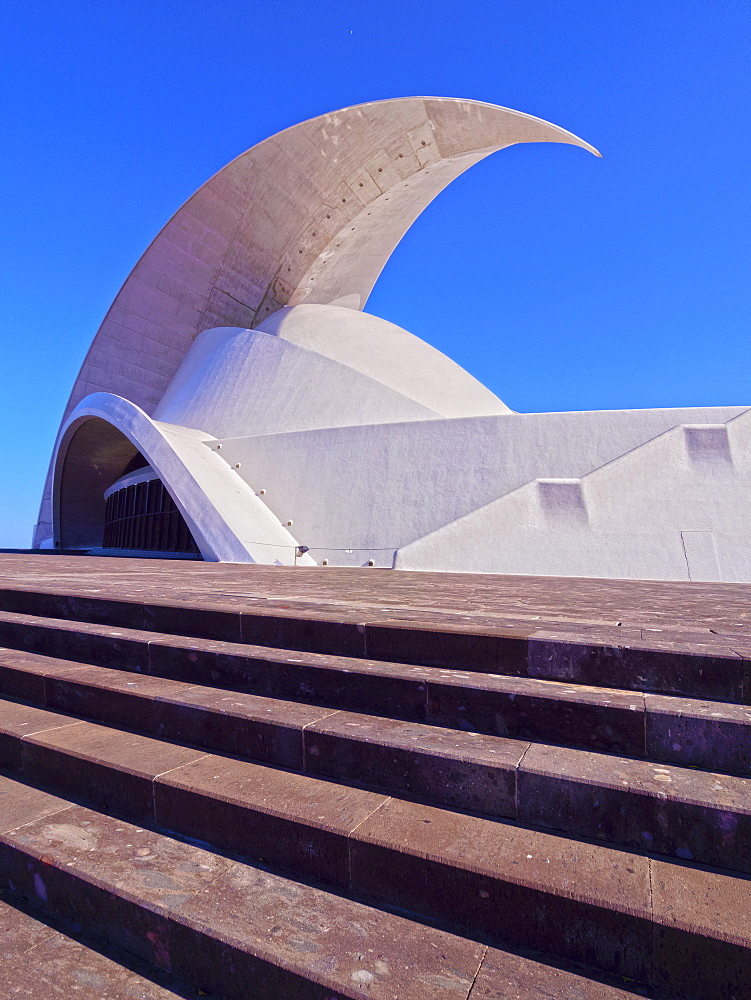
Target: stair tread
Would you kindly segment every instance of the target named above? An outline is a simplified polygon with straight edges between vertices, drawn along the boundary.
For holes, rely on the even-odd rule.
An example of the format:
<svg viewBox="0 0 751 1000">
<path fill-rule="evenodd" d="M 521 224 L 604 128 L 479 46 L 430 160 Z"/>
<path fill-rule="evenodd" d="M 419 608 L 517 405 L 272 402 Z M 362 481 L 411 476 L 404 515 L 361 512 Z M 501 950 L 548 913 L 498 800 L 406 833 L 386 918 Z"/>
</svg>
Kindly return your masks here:
<svg viewBox="0 0 751 1000">
<path fill-rule="evenodd" d="M 198 1000 L 198 991 L 181 984 L 164 985 L 171 979 L 167 974 L 144 968 L 144 964 L 112 948 L 98 949 L 52 927 L 28 913 L 0 899 L 0 946 L 4 995 L 9 1000 L 73 1000 L 77 997 L 87 1000 L 95 996 L 104 1000 Z"/>
<path fill-rule="evenodd" d="M 211 960 L 223 942 L 233 943 L 238 950 L 317 982 L 346 996 L 360 996 L 367 985 L 369 997 L 400 1000 L 407 996 L 435 1000 L 465 1000 L 486 949 L 483 945 L 246 864 L 62 800 L 47 807 L 48 814 L 32 820 L 33 808 L 45 810 L 44 794 L 0 776 L 0 792 L 21 799 L 36 798 L 25 810 L 25 826 L 3 832 L 3 839 L 35 862 L 26 879 L 32 897 L 45 904 L 58 903 L 66 885 L 76 879 L 128 898 L 158 918 L 149 943 L 156 965 L 170 959 L 176 971 L 198 966 L 198 982 L 210 972 Z M 187 947 L 181 928 L 199 928 L 209 945 L 202 956 Z M 108 918 L 116 922 L 119 915 L 115 906 Z"/>
<path fill-rule="evenodd" d="M 346 886 L 354 883 L 346 843 L 388 844 L 392 853 L 433 858 L 454 868 L 480 871 L 507 884 L 534 885 L 542 891 L 634 912 L 647 912 L 647 888 L 621 874 L 631 868 L 638 882 L 649 860 L 609 846 L 571 840 L 561 835 L 395 798 L 304 774 L 212 754 L 84 721 L 61 727 L 60 716 L 27 706 L 5 702 L 5 718 L 22 730 L 28 776 L 74 794 L 78 787 L 109 808 L 125 810 L 147 822 L 155 816 L 160 823 L 186 835 L 214 841 L 221 847 L 287 865 L 319 878 Z M 725 790 L 715 791 L 723 817 L 751 813 L 741 780 L 704 774 L 707 782 L 733 784 L 742 801 L 729 806 Z M 587 892 L 578 890 L 570 884 L 570 868 L 586 874 Z M 615 892 L 615 881 L 624 876 L 623 893 Z M 612 763 L 615 775 L 619 761 L 606 757 L 600 764 Z M 700 772 L 689 772 L 685 780 L 697 780 Z M 284 821 L 281 827 L 270 822 L 274 818 Z"/>
<path fill-rule="evenodd" d="M 634 992 L 624 984 L 618 985 L 587 977 L 579 970 L 553 967 L 527 958 L 489 948 L 484 958 L 468 1000 L 632 1000 L 636 997 L 652 997 L 653 993 L 642 988 Z"/>
</svg>

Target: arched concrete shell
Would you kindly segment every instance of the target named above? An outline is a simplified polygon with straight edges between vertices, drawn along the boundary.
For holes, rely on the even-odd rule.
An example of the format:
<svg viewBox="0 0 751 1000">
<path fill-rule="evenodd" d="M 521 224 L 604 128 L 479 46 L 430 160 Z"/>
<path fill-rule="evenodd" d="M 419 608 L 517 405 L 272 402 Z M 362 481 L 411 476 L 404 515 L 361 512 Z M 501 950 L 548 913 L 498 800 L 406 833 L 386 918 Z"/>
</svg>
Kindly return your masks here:
<svg viewBox="0 0 751 1000">
<path fill-rule="evenodd" d="M 353 106 L 294 126 L 258 144 L 218 172 L 185 203 L 147 249 L 116 298 L 94 340 L 73 389 L 63 420 L 87 394 L 103 390 L 129 399 L 147 413 L 153 412 L 198 332 L 218 326 L 254 327 L 284 306 L 306 303 L 335 304 L 361 310 L 378 276 L 397 243 L 426 205 L 459 174 L 492 152 L 517 143 L 548 141 L 577 145 L 596 153 L 587 143 L 559 127 L 520 112 L 479 102 L 442 98 L 405 98 Z M 36 534 L 37 540 L 49 534 L 50 483 L 48 479 Z"/>
<path fill-rule="evenodd" d="M 422 340 L 383 319 L 341 307 L 321 305 L 302 305 L 281 309 L 254 330 L 222 327 L 201 332 L 194 342 L 153 413 L 155 420 L 204 429 L 217 438 L 298 431 L 316 428 L 494 414 L 511 412 L 495 395 L 454 362 Z"/>
<path fill-rule="evenodd" d="M 96 520 L 103 512 L 105 488 L 115 480 L 126 459 L 138 450 L 159 476 L 181 512 L 205 560 L 294 564 L 297 541 L 246 484 L 206 443 L 212 436 L 198 430 L 154 421 L 132 402 L 108 393 L 94 393 L 82 400 L 63 426 L 53 459 L 55 508 L 54 513 L 55 537 L 78 548 L 101 545 L 101 524 Z M 313 564 L 309 556 L 297 557 L 298 564 Z M 97 440 L 103 440 L 101 455 L 97 456 Z M 72 530 L 76 537 L 65 537 Z"/>
<path fill-rule="evenodd" d="M 444 417 L 486 415 L 512 412 L 495 394 L 444 354 L 411 333 L 379 317 L 337 306 L 304 304 L 281 309 L 260 323 L 257 329 L 327 357 L 382 384 Z"/>
</svg>

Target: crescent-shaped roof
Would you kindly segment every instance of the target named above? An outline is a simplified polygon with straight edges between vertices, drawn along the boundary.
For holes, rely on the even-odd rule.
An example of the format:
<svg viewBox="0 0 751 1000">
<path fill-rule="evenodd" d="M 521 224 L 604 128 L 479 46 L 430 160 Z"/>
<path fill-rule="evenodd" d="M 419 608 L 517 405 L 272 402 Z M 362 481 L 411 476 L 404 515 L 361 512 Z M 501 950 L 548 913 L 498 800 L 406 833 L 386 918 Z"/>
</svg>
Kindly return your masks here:
<svg viewBox="0 0 751 1000">
<path fill-rule="evenodd" d="M 362 309 L 378 276 L 400 239 L 429 202 L 464 170 L 495 151 L 517 143 L 547 141 L 575 144 L 599 155 L 594 148 L 568 131 L 535 117 L 490 104 L 459 99 L 419 97 L 372 102 L 332 112 L 289 128 L 247 150 L 206 182 L 165 225 L 133 269 L 99 328 L 70 395 L 63 422 L 81 399 L 96 390 L 118 394 L 152 413 L 198 332 L 217 326 L 253 328 L 283 306 L 305 303 L 330 304 Z M 39 529 L 47 518 L 42 510 Z"/>
<path fill-rule="evenodd" d="M 281 307 L 306 302 L 344 305 L 361 310 L 380 272 L 403 235 L 429 202 L 463 171 L 492 152 L 522 142 L 550 141 L 575 144 L 596 153 L 587 143 L 559 127 L 519 112 L 479 102 L 442 98 L 404 98 L 354 106 L 295 125 L 251 148 L 214 175 L 182 206 L 153 241 L 128 277 L 97 333 L 72 392 L 69 409 L 88 393 L 103 389 L 123 396 L 150 412 L 166 388 L 197 333 L 215 326 L 253 327 Z"/>
</svg>

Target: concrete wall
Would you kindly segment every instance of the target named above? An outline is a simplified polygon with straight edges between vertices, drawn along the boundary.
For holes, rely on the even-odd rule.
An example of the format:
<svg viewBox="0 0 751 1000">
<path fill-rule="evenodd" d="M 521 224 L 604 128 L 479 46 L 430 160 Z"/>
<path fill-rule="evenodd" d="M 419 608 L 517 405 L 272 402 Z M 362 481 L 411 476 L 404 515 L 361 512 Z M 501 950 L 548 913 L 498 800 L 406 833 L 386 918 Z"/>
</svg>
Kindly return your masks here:
<svg viewBox="0 0 751 1000">
<path fill-rule="evenodd" d="M 282 522 L 293 518 L 295 535 L 301 543 L 317 549 L 397 549 L 538 477 L 579 477 L 681 423 L 721 423 L 743 411 L 741 407 L 720 408 L 506 415 L 338 428 L 220 440 L 222 456 L 230 465 L 241 464 L 240 473 L 256 492 L 264 488 L 264 501 Z"/>
<path fill-rule="evenodd" d="M 725 424 L 683 425 L 671 430 L 581 478 L 562 480 L 538 479 L 400 549 L 395 564 L 398 568 L 575 576 L 748 582 L 751 578 L 751 413 L 747 410 Z"/>
</svg>

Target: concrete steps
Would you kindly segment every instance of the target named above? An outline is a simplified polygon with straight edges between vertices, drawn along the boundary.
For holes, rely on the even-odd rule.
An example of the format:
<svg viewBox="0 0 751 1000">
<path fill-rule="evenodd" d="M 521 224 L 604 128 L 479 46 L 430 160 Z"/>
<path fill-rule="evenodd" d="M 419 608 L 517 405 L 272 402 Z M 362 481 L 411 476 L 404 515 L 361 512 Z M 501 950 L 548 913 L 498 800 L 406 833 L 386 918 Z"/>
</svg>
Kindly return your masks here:
<svg viewBox="0 0 751 1000">
<path fill-rule="evenodd" d="M 419 666 L 195 638 L 0 612 L 0 645 L 91 665 L 109 666 L 158 677 L 348 711 L 362 712 L 522 740 L 537 740 L 740 774 L 751 774 L 751 704 L 662 695 L 580 684 Z M 25 697 L 23 684 L 32 683 L 19 676 L 17 688 L 3 688 L 13 697 Z M 113 693 L 106 700 L 115 704 Z"/>
<path fill-rule="evenodd" d="M 751 810 L 748 781 L 742 777 L 634 759 L 311 706 L 66 661 L 10 650 L 0 650 L 0 694 L 54 710 L 48 712 L 0 699 L 0 762 L 16 771 L 32 752 L 24 743 L 41 746 L 44 731 L 51 730 L 50 740 L 71 736 L 77 750 L 89 732 L 111 751 L 121 735 L 98 726 L 69 730 L 80 718 L 123 727 L 138 733 L 263 762 L 350 784 L 442 805 L 747 872 L 751 872 Z M 159 746 L 153 741 L 142 741 L 142 757 L 159 758 Z M 57 742 L 55 758 L 67 773 L 66 746 Z M 77 777 L 66 790 L 75 791 Z"/>
<path fill-rule="evenodd" d="M 0 818 L 0 875 L 11 895 L 218 996 L 439 998 L 576 997 L 681 996 L 739 1000 L 751 993 L 751 793 L 751 708 L 743 703 L 710 700 L 530 677 L 290 649 L 300 626 L 277 647 L 170 633 L 84 620 L 72 621 L 13 611 L 0 612 Z"/>
<path fill-rule="evenodd" d="M 317 1000 L 372 997 L 376 1000 L 455 1000 L 507 996 L 532 997 L 553 985 L 558 999 L 624 1000 L 639 995 L 615 979 L 558 962 L 552 965 L 529 956 L 507 952 L 376 907 L 211 850 L 145 826 L 138 826 L 7 778 L 0 778 L 0 800 L 3 804 L 0 867 L 3 877 L 13 882 L 14 894 L 32 899 L 40 912 L 58 914 L 73 923 L 96 929 L 97 939 L 119 944 L 128 952 L 156 968 L 165 967 L 218 996 L 249 998 L 313 997 Z"/>
<path fill-rule="evenodd" d="M 684 626 L 646 630 L 650 638 L 642 638 L 643 629 L 594 628 L 543 620 L 507 622 L 502 626 L 475 624 L 441 612 L 415 611 L 413 621 L 383 619 L 337 605 L 318 605 L 314 614 L 305 603 L 289 601 L 267 611 L 226 611 L 226 602 L 214 597 L 196 606 L 170 602 L 166 594 L 157 603 L 143 599 L 128 600 L 3 588 L 0 592 L 0 611 L 61 620 L 67 623 L 91 623 L 175 635 L 378 660 L 566 682 L 751 704 L 751 660 L 747 659 L 748 641 L 743 633 L 721 635 L 689 633 Z"/>
</svg>

